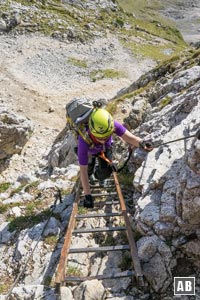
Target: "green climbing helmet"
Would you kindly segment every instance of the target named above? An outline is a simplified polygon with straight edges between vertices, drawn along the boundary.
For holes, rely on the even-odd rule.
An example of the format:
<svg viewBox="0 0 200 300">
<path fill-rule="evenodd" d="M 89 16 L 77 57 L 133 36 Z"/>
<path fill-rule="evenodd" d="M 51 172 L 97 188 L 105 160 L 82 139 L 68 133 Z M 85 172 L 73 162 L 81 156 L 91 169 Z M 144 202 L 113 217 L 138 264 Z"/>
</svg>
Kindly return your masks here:
<svg viewBox="0 0 200 300">
<path fill-rule="evenodd" d="M 114 128 L 114 121 L 112 117 L 108 111 L 102 108 L 95 108 L 89 118 L 89 129 L 92 134 L 97 138 L 103 139 L 108 137 L 113 134 Z"/>
</svg>

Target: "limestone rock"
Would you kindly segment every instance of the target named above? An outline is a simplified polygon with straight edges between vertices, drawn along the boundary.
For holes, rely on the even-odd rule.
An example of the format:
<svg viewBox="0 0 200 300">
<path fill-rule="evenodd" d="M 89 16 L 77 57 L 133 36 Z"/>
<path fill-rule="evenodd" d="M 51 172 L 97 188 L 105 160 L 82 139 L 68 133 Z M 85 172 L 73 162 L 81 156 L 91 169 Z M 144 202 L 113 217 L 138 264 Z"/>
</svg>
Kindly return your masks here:
<svg viewBox="0 0 200 300">
<path fill-rule="evenodd" d="M 166 291 L 169 285 L 171 280 L 170 263 L 172 256 L 171 252 L 169 248 L 165 243 L 155 236 L 145 237 L 141 238 L 138 242 L 138 255 L 140 259 L 143 263 L 144 274 L 148 281 L 155 291 Z"/>
<path fill-rule="evenodd" d="M 74 294 L 74 298 L 77 300 L 82 300 L 84 294 L 84 299 L 87 300 L 101 300 L 105 299 L 105 291 L 103 285 L 97 280 L 93 280 L 91 281 L 86 281 L 80 284 L 80 286 L 75 289 Z"/>
<path fill-rule="evenodd" d="M 15 115 L 16 114 L 9 113 L 8 111 L 0 110 L 0 155 L 1 167 L 2 165 L 2 161 L 10 157 L 14 154 L 19 154 L 21 151 L 26 142 L 28 141 L 30 133 L 32 129 L 31 123 L 26 119 Z M 1 172 L 1 168 L 0 166 L 0 170 Z"/>
</svg>

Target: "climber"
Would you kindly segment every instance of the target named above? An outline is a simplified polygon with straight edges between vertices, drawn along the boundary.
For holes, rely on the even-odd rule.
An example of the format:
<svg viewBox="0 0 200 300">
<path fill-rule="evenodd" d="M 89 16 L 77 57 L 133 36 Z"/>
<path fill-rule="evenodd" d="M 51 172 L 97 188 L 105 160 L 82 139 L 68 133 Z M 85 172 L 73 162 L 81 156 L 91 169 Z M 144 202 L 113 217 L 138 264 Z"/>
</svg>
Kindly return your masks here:
<svg viewBox="0 0 200 300">
<path fill-rule="evenodd" d="M 89 136 L 93 143 L 93 147 L 89 146 L 79 134 L 78 139 L 78 158 L 80 166 L 80 176 L 83 189 L 85 197 L 84 198 L 84 206 L 88 208 L 94 208 L 94 201 L 91 195 L 90 187 L 90 183 L 89 183 L 93 176 L 101 183 L 112 174 L 112 167 L 104 160 L 98 155 L 103 151 L 108 159 L 112 161 L 112 143 L 113 141 L 112 136 L 114 133 L 120 137 L 126 142 L 131 145 L 135 147 L 139 147 L 147 151 L 151 151 L 153 147 L 152 143 L 143 141 L 142 139 L 134 135 L 129 131 L 121 124 L 117 121 L 113 119 L 111 115 L 106 109 L 100 108 L 95 108 L 91 114 L 89 118 L 88 127 L 88 132 Z M 96 158 L 98 158 L 99 165 L 95 167 Z"/>
</svg>

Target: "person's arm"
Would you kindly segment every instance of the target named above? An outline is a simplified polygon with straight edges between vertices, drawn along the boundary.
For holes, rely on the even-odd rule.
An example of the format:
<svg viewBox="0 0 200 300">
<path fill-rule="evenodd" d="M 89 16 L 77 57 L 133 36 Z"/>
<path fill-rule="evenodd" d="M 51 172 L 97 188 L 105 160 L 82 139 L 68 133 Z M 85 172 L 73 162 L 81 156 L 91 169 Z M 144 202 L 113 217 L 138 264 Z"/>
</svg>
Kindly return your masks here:
<svg viewBox="0 0 200 300">
<path fill-rule="evenodd" d="M 121 137 L 124 141 L 136 147 L 138 147 L 141 145 L 139 144 L 142 140 L 142 139 L 132 134 L 130 131 L 126 130 L 122 136 Z"/>
<path fill-rule="evenodd" d="M 78 157 L 80 168 L 80 177 L 83 190 L 84 194 L 87 195 L 91 194 L 89 182 L 88 173 L 88 151 L 89 147 L 87 143 L 85 142 L 81 136 L 79 136 L 78 139 Z"/>
<path fill-rule="evenodd" d="M 88 166 L 86 165 L 80 165 L 80 176 L 83 189 L 85 195 L 87 195 L 91 194 L 89 181 L 88 174 Z"/>
<path fill-rule="evenodd" d="M 129 131 L 127 129 L 121 137 L 123 140 L 135 147 L 139 147 L 146 151 L 148 151 L 148 152 L 153 150 L 153 143 L 151 141 L 147 141 L 143 140 L 137 136 L 134 135 Z"/>
</svg>

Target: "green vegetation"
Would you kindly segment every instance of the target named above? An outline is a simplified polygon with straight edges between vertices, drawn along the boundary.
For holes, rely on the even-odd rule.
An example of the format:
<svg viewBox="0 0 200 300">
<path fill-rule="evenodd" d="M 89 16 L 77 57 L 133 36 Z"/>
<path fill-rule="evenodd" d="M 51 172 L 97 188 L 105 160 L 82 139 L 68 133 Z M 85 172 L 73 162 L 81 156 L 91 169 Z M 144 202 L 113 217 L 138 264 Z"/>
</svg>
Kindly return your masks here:
<svg viewBox="0 0 200 300">
<path fill-rule="evenodd" d="M 106 69 L 102 70 L 103 69 L 97 69 L 99 70 L 94 70 L 90 73 L 90 77 L 91 81 L 96 82 L 94 81 L 100 80 L 106 78 L 110 78 L 110 79 L 114 78 L 118 78 L 125 77 L 125 76 L 126 75 L 121 72 L 117 70 L 110 69 Z"/>
<path fill-rule="evenodd" d="M 7 210 L 8 209 L 6 204 L 4 204 L 0 203 L 0 214 L 2 214 L 6 212 Z"/>
<path fill-rule="evenodd" d="M 113 116 L 114 114 L 117 110 L 119 104 L 123 102 L 123 99 L 121 98 L 120 98 L 113 100 L 114 101 L 110 101 L 107 105 L 106 108 Z"/>
<path fill-rule="evenodd" d="M 123 219 L 119 222 L 119 226 L 121 226 L 121 227 L 125 226 L 125 221 Z"/>
<path fill-rule="evenodd" d="M 114 21 L 115 26 L 118 27 L 122 28 L 124 25 L 124 20 L 120 18 L 116 18 Z"/>
<path fill-rule="evenodd" d="M 196 50 L 188 48 L 188 49 L 178 54 L 172 56 L 167 59 L 162 60 L 151 72 L 152 76 L 151 75 L 152 80 L 148 82 L 145 74 L 141 78 L 141 82 L 143 78 L 144 80 L 142 81 L 147 82 L 145 86 L 139 88 L 129 92 L 121 95 L 117 98 L 114 99 L 107 104 L 107 110 L 113 115 L 118 114 L 118 108 L 119 104 L 121 104 L 126 100 L 130 99 L 130 103 L 131 101 L 133 103 L 136 96 L 144 94 L 145 98 L 147 93 L 148 95 L 148 90 L 154 85 L 160 73 L 164 76 L 167 72 L 171 73 L 175 71 L 176 70 L 178 66 L 182 65 L 184 70 L 185 69 L 199 64 L 200 50 Z M 172 99 L 168 96 L 161 100 L 161 101 L 159 105 L 158 106 L 159 109 L 161 109 L 170 103 L 171 103 Z M 128 178 L 128 181 L 133 179 Z"/>
<path fill-rule="evenodd" d="M 78 214 L 87 214 L 87 208 L 83 207 L 84 206 L 79 206 L 78 209 Z"/>
<path fill-rule="evenodd" d="M 135 92 L 130 92 L 132 93 L 128 93 L 124 94 L 121 96 L 111 101 L 110 100 L 106 107 L 107 110 L 112 114 L 114 114 L 117 110 L 118 105 L 121 103 L 123 103 L 124 100 L 127 99 L 133 100 L 133 98 L 135 94 Z"/>
<path fill-rule="evenodd" d="M 163 16 L 160 12 L 162 10 L 169 4 L 170 0 L 165 1 L 155 0 L 147 1 L 149 0 L 133 0 L 135 1 L 129 0 L 117 0 L 117 1 L 120 6 L 127 14 L 135 16 L 138 19 L 147 22 L 158 23 L 156 24 L 160 27 L 168 26 L 173 27 L 175 27 L 175 22 L 168 18 Z M 175 0 L 174 0 L 172 1 L 171 1 L 170 5 L 174 4 Z"/>
<path fill-rule="evenodd" d="M 146 42 L 145 41 L 141 42 L 137 42 L 126 39 L 124 42 L 122 39 L 122 44 L 126 47 L 132 51 L 132 53 L 138 56 L 138 58 L 144 57 L 145 58 L 149 58 L 154 60 L 158 62 L 165 60 L 167 58 L 171 58 L 171 57 L 185 49 L 186 47 L 183 43 L 175 44 L 171 42 L 156 44 L 158 43 L 152 41 Z"/>
<path fill-rule="evenodd" d="M 44 238 L 44 242 L 49 245 L 54 246 L 56 245 L 58 241 L 58 237 L 54 235 L 49 235 L 51 236 L 48 236 Z"/>
<path fill-rule="evenodd" d="M 9 229 L 11 232 L 16 230 L 19 231 L 20 231 L 24 229 L 33 227 L 35 225 L 44 221 L 50 216 L 51 212 L 49 209 L 47 209 L 37 215 L 27 215 L 14 218 L 15 217 L 9 217 L 8 220 L 10 222 L 9 227 Z"/>
<path fill-rule="evenodd" d="M 18 202 L 6 204 L 0 203 L 0 213 L 4 213 L 8 211 L 10 209 L 14 207 L 18 207 L 23 205 L 25 212 L 26 217 L 28 215 L 35 214 L 38 209 L 42 209 L 44 206 L 44 205 L 43 201 L 39 200 L 34 200 L 30 202 L 28 202 L 25 206 L 24 203 Z"/>
<path fill-rule="evenodd" d="M 135 241 L 136 243 L 141 237 L 142 239 L 142 234 L 138 231 L 136 230 L 134 231 L 133 232 L 133 233 Z"/>
<path fill-rule="evenodd" d="M 67 189 L 63 190 L 65 189 L 61 189 L 61 194 L 63 197 L 67 195 L 71 194 L 71 189 L 69 188 Z M 73 178 L 71 179 L 70 180 L 70 181 L 74 181 L 72 182 L 77 181 L 73 179 L 75 178 Z"/>
<path fill-rule="evenodd" d="M 70 276 L 81 276 L 82 275 L 81 270 L 77 267 L 70 265 L 67 267 L 67 275 Z"/>
<path fill-rule="evenodd" d="M 165 47 L 162 46 L 162 47 L 157 48 L 159 47 L 156 45 L 149 45 L 147 44 L 145 45 L 141 43 L 142 44 L 137 44 L 134 42 L 129 42 L 125 44 L 131 51 L 139 56 L 147 57 L 153 59 L 157 61 L 159 61 L 165 58 L 167 56 L 162 52 L 162 48 L 164 51 Z"/>
<path fill-rule="evenodd" d="M 160 63 L 154 68 L 154 71 L 158 70 L 160 67 L 169 66 L 170 66 L 174 63 L 178 63 L 180 60 L 180 54 L 175 54 L 177 55 L 174 55 L 169 58 L 164 60 Z"/>
<path fill-rule="evenodd" d="M 113 246 L 117 244 L 116 238 L 113 237 L 113 233 L 109 233 L 107 234 L 106 235 L 106 236 L 104 240 L 101 244 L 101 246 Z"/>
<path fill-rule="evenodd" d="M 200 49 L 197 50 L 192 52 L 193 56 L 192 54 L 192 58 L 196 58 L 200 56 Z"/>
<path fill-rule="evenodd" d="M 31 202 L 27 204 L 26 207 L 26 213 L 29 215 L 34 213 L 35 209 L 37 206 L 36 202 Z M 37 202 L 38 204 L 38 201 Z"/>
<path fill-rule="evenodd" d="M 132 266 L 132 259 L 130 253 L 126 252 L 123 254 L 122 260 L 119 266 L 122 271 L 124 271 L 130 269 Z"/>
<path fill-rule="evenodd" d="M 143 81 L 148 83 L 144 86 L 129 92 L 121 95 L 117 98 L 114 99 L 107 104 L 107 109 L 112 115 L 117 114 L 118 110 L 118 105 L 124 102 L 124 100 L 131 99 L 129 100 L 133 103 L 134 102 L 134 98 L 135 96 L 144 94 L 154 85 L 156 80 L 157 80 L 159 74 L 162 74 L 164 76 L 167 72 L 172 73 L 178 68 L 176 67 L 182 65 L 184 69 L 191 67 L 194 65 L 198 65 L 199 64 L 200 50 L 188 49 L 186 50 L 161 61 L 151 72 L 152 74 L 152 80 L 148 82 L 145 74 L 140 78 L 145 80 Z M 171 102 L 171 98 L 168 96 L 161 100 L 161 104 L 160 102 L 159 107 L 161 109 Z"/>
<path fill-rule="evenodd" d="M 70 57 L 68 60 L 68 62 L 74 65 L 75 66 L 83 68 L 87 68 L 87 62 L 83 60 L 77 59 L 73 57 Z"/>
<path fill-rule="evenodd" d="M 71 178 L 70 177 L 70 181 L 75 182 L 78 180 L 79 176 L 79 175 L 80 174 L 76 175 Z M 68 191 L 69 194 L 69 190 L 64 190 L 67 191 Z"/>
<path fill-rule="evenodd" d="M 146 0 L 133 0 L 135 1 L 129 0 L 117 0 L 117 1 L 122 8 L 126 11 L 131 14 L 131 13 L 135 14 L 140 17 L 147 17 L 149 11 L 147 11 L 147 9 L 151 11 L 151 10 L 155 10 L 162 9 L 163 7 L 163 5 L 157 0 L 152 0 L 151 3 L 151 7 L 148 7 L 148 1 Z M 145 12 L 146 10 L 146 14 Z"/>
<path fill-rule="evenodd" d="M 23 184 L 21 185 L 17 188 L 11 191 L 10 195 L 11 197 L 15 194 L 17 194 L 21 192 L 24 188 L 26 185 L 27 184 Z"/>
<path fill-rule="evenodd" d="M 43 281 L 44 286 L 51 286 L 52 280 L 52 276 L 46 276 Z"/>
<path fill-rule="evenodd" d="M 29 184 L 26 185 L 24 191 L 29 193 L 32 189 L 36 189 L 39 184 L 39 181 L 34 181 L 36 182 L 33 182 Z"/>
<path fill-rule="evenodd" d="M 119 231 L 117 238 L 118 242 L 118 243 L 123 244 L 127 244 L 128 243 L 127 238 L 127 236 L 126 231 Z M 121 226 L 126 226 L 124 225 L 118 225 Z"/>
<path fill-rule="evenodd" d="M 10 183 L 7 182 L 5 183 L 0 184 L 0 193 L 2 193 L 6 191 L 10 186 Z"/>
<path fill-rule="evenodd" d="M 131 50 L 133 54 L 137 55 L 139 57 L 147 57 L 157 61 L 157 62 L 161 61 L 166 58 L 176 54 L 188 47 L 189 46 L 185 43 L 181 34 L 175 27 L 175 23 L 168 19 L 163 17 L 159 14 L 159 10 L 162 8 L 163 4 L 160 4 L 160 1 L 151 1 L 150 5 L 148 0 L 144 0 L 140 1 L 140 0 L 133 1 L 129 0 L 118 0 L 119 5 L 127 12 L 127 23 L 133 26 L 129 29 L 121 29 L 124 34 L 124 38 L 121 34 L 121 41 L 124 46 Z"/>
<path fill-rule="evenodd" d="M 13 203 L 7 204 L 0 203 L 0 214 L 7 212 L 10 208 L 15 207 L 22 205 L 23 204 L 18 202 L 16 203 L 17 202 Z"/>
<path fill-rule="evenodd" d="M 133 91 L 129 93 L 126 93 L 122 95 L 117 98 L 114 99 L 107 104 L 106 109 L 113 115 L 117 112 L 118 106 L 119 104 L 124 102 L 124 100 L 129 99 L 130 99 L 130 102 L 132 102 L 134 101 L 134 97 L 140 94 L 146 90 L 146 89 L 151 87 L 154 83 L 153 81 L 151 82 L 150 82 L 145 86 Z"/>
<path fill-rule="evenodd" d="M 171 97 L 167 96 L 168 97 L 163 98 L 159 104 L 159 108 L 161 109 L 168 105 L 170 103 L 171 103 L 172 100 Z"/>
<path fill-rule="evenodd" d="M 24 216 L 16 217 L 12 216 L 8 216 L 7 219 L 10 223 L 9 226 L 9 230 L 12 231 L 17 230 L 21 230 L 27 228 L 29 228 L 40 222 L 44 220 L 49 216 L 51 212 L 49 209 L 45 210 L 42 212 L 37 214 L 38 210 L 44 208 L 44 202 L 40 200 L 36 200 L 29 202 L 25 205 L 20 202 L 7 204 L 0 203 L 0 213 L 2 214 L 8 212 L 9 210 L 10 209 L 14 207 L 18 207 L 23 205 L 23 212 Z"/>
<path fill-rule="evenodd" d="M 0 295 L 5 294 L 7 293 L 10 287 L 10 284 L 6 283 L 1 283 L 0 286 Z"/>
<path fill-rule="evenodd" d="M 133 186 L 133 183 L 134 175 L 131 175 L 126 168 L 124 169 L 123 170 L 123 171 L 119 173 L 119 181 L 123 183 L 123 185 L 125 188 L 129 188 Z M 128 150 L 127 151 L 128 153 Z"/>
</svg>

